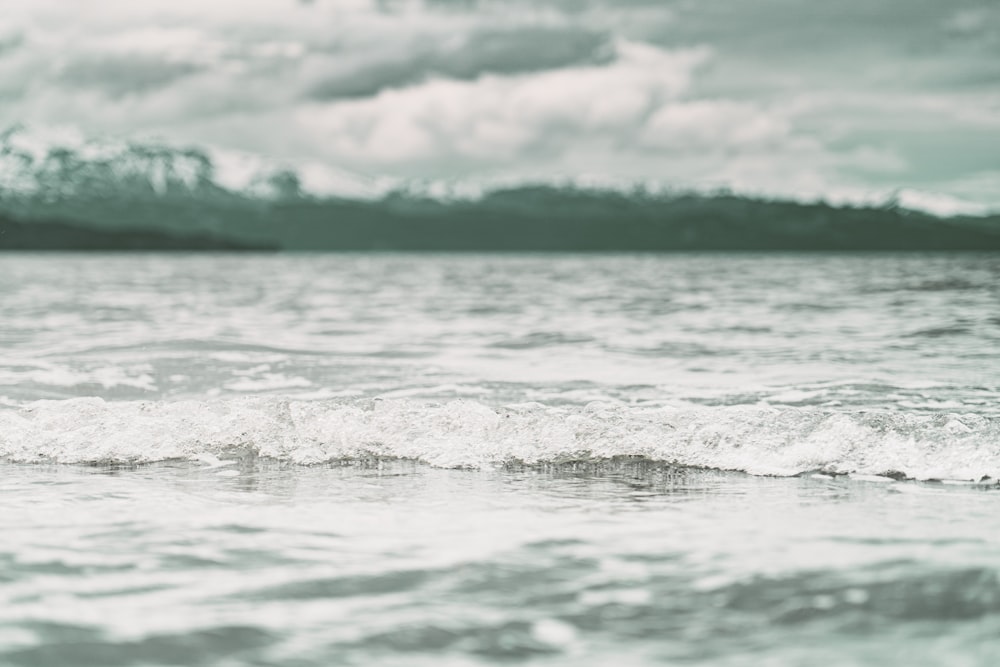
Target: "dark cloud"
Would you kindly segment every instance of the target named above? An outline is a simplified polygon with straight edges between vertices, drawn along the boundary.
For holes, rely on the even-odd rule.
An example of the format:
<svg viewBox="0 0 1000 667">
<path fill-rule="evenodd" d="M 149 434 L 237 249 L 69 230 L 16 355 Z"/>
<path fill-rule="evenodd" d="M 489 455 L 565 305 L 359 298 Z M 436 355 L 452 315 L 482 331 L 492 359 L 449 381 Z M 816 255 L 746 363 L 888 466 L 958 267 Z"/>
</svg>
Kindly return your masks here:
<svg viewBox="0 0 1000 667">
<path fill-rule="evenodd" d="M 484 74 L 510 74 L 534 72 L 580 64 L 591 64 L 609 61 L 613 55 L 608 36 L 603 33 L 570 28 L 529 27 L 512 30 L 484 30 L 465 35 L 456 41 L 428 41 L 414 45 L 409 52 L 400 53 L 389 57 L 361 63 L 339 74 L 328 77 L 310 89 L 308 96 L 320 100 L 346 99 L 371 96 L 384 89 L 401 87 L 435 77 L 463 80 L 473 80 Z"/>
<path fill-rule="evenodd" d="M 794 88 L 852 89 L 917 84 L 927 80 L 941 83 L 951 76 L 968 86 L 968 68 L 978 57 L 1000 63 L 1000 30 L 1000 5 L 993 9 L 981 0 L 957 0 L 945 3 L 934 0 L 901 0 L 873 3 L 866 0 L 842 0 L 836 3 L 803 2 L 799 0 L 762 0 L 752 3 L 729 0 L 711 3 L 694 3 L 683 0 L 663 0 L 672 13 L 669 22 L 643 21 L 627 25 L 635 36 L 671 48 L 694 44 L 710 44 L 717 50 L 719 62 L 727 66 L 706 83 L 723 88 L 739 87 L 742 80 L 766 92 L 773 85 Z"/>
<path fill-rule="evenodd" d="M 0 57 L 19 48 L 24 42 L 24 35 L 20 32 L 15 32 L 8 34 L 4 34 L 0 33 Z"/>
<path fill-rule="evenodd" d="M 118 98 L 147 92 L 151 90 L 164 87 L 180 79 L 200 71 L 201 67 L 192 63 L 170 61 L 147 55 L 117 55 L 113 56 L 94 56 L 81 59 L 71 63 L 61 70 L 58 78 L 63 83 L 74 87 L 97 89 L 111 97 Z"/>
<path fill-rule="evenodd" d="M 566 13 L 576 13 L 597 8 L 625 9 L 640 7 L 653 7 L 660 8 L 670 4 L 672 0 L 423 0 L 426 7 L 453 10 L 479 10 L 492 7 L 503 8 L 545 7 L 562 11 Z M 406 0 L 380 0 L 379 5 L 388 8 L 396 8 L 406 4 Z"/>
</svg>

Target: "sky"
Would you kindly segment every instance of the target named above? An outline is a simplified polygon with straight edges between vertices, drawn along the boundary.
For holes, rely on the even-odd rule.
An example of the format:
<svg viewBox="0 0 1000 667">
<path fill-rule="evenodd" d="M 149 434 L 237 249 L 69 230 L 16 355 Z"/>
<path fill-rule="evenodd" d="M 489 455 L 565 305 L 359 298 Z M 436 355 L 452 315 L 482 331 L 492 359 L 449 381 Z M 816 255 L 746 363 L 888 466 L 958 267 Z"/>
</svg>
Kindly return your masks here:
<svg viewBox="0 0 1000 667">
<path fill-rule="evenodd" d="M 212 146 L 294 161 L 308 161 L 377 177 L 465 183 L 535 182 L 632 183 L 838 201 L 878 198 L 896 191 L 906 204 L 945 213 L 1000 210 L 1000 3 L 995 0 L 839 0 L 833 4 L 807 0 L 145 0 L 3 0 L 0 15 L 0 128 L 17 124 L 76 128 L 87 135 L 161 140 L 184 146 Z"/>
</svg>

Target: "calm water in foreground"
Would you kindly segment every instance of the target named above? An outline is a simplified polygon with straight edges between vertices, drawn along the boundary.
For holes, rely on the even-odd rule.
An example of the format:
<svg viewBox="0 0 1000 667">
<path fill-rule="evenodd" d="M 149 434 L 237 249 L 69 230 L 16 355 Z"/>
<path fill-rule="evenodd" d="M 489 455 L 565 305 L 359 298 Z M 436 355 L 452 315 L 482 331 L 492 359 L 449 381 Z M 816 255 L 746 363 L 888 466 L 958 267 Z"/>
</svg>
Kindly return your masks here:
<svg viewBox="0 0 1000 667">
<path fill-rule="evenodd" d="M 0 665 L 869 665 L 993 665 L 1000 657 L 1000 257 L 968 255 L 445 256 L 89 256 L 8 254 L 0 263 Z"/>
</svg>

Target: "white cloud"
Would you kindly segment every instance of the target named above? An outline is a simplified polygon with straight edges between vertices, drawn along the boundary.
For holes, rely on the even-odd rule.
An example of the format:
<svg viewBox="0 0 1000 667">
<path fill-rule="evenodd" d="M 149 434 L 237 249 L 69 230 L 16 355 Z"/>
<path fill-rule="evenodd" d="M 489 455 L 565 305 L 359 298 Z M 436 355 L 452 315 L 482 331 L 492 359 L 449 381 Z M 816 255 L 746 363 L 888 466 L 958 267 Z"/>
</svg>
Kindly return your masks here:
<svg viewBox="0 0 1000 667">
<path fill-rule="evenodd" d="M 776 146 L 788 140 L 792 132 L 790 122 L 779 112 L 756 104 L 723 100 L 696 100 L 687 102 L 663 105 L 650 119 L 643 128 L 642 139 L 649 146 L 668 150 L 689 151 L 708 151 L 726 152 L 764 149 Z"/>
<path fill-rule="evenodd" d="M 896 195 L 899 204 L 905 208 L 924 211 L 941 216 L 966 215 L 980 215 L 987 212 L 987 207 L 964 200 L 945 193 L 925 191 L 907 188 L 899 191 Z"/>
<path fill-rule="evenodd" d="M 579 67 L 520 76 L 485 76 L 471 82 L 437 80 L 399 90 L 385 91 L 372 98 L 358 101 L 310 105 L 298 111 L 296 118 L 334 159 L 392 164 L 409 163 L 438 158 L 476 162 L 502 162 L 521 158 L 535 152 L 559 152 L 575 142 L 602 140 L 610 137 L 629 138 L 662 103 L 678 98 L 687 89 L 695 68 L 709 56 L 705 48 L 670 52 L 643 45 L 623 43 L 618 46 L 619 57 L 609 65 Z"/>
</svg>

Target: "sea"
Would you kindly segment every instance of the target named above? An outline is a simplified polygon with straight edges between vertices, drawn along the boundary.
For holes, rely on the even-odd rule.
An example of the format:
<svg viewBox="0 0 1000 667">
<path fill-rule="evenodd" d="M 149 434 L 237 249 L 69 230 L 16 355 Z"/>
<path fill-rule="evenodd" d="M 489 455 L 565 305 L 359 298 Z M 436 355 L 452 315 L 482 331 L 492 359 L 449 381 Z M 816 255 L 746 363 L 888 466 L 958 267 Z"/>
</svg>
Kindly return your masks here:
<svg viewBox="0 0 1000 667">
<path fill-rule="evenodd" d="M 996 665 L 1000 657 L 1000 256 L 993 254 L 277 254 L 50 254 L 0 253 L 0 666 L 227 666 L 706 665 Z"/>
</svg>

